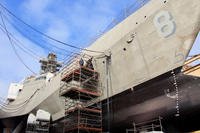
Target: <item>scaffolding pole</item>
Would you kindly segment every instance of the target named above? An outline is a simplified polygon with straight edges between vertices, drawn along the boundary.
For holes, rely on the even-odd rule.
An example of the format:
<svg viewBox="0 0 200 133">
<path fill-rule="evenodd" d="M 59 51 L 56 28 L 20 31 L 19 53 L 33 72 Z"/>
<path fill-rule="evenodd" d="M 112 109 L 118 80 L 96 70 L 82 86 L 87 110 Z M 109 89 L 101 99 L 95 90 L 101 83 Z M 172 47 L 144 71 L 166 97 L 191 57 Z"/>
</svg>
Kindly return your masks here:
<svg viewBox="0 0 200 133">
<path fill-rule="evenodd" d="M 99 98 L 101 95 L 101 88 L 99 82 L 99 73 L 92 69 L 85 66 L 81 66 L 79 65 L 77 59 L 75 64 L 74 62 L 67 67 L 66 71 L 63 71 L 63 73 L 61 77 L 61 81 L 60 96 L 64 97 L 65 99 L 65 117 L 63 121 L 64 123 L 64 132 L 66 133 L 70 132 L 71 133 L 89 132 L 100 133 L 102 132 L 102 106 Z"/>
</svg>

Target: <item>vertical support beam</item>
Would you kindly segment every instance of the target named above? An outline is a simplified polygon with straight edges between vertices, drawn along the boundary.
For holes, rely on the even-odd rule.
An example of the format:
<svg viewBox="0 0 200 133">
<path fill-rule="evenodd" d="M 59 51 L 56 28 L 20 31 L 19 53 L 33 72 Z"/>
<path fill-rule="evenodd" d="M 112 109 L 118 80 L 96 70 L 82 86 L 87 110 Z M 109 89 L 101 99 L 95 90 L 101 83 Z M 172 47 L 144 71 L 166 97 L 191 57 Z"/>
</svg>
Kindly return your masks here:
<svg viewBox="0 0 200 133">
<path fill-rule="evenodd" d="M 136 133 L 137 132 L 136 125 L 137 124 L 133 123 L 134 129 L 134 133 Z"/>
<path fill-rule="evenodd" d="M 159 122 L 161 131 L 163 131 L 162 126 L 162 122 L 161 124 L 162 117 L 159 116 Z"/>
<path fill-rule="evenodd" d="M 154 131 L 154 124 L 152 122 L 152 131 Z"/>
<path fill-rule="evenodd" d="M 110 54 L 109 56 L 106 56 L 106 61 L 105 65 L 106 73 L 106 83 L 107 97 L 107 128 L 108 132 L 107 130 L 108 133 L 110 132 L 110 101 L 109 96 L 110 98 L 109 91 L 109 87 L 110 89 L 109 84 L 109 67 L 111 58 Z"/>
<path fill-rule="evenodd" d="M 79 132 L 80 129 L 79 130 L 80 123 L 80 116 L 81 118 L 80 113 L 80 109 L 78 108 L 78 120 L 77 124 L 78 128 L 78 133 L 80 133 L 80 130 Z M 81 101 L 80 92 L 79 92 L 78 96 L 79 94 L 79 102 Z M 78 107 L 79 106 L 80 103 L 78 103 Z M 80 75 L 81 75 L 81 74 L 80 73 Z"/>
</svg>

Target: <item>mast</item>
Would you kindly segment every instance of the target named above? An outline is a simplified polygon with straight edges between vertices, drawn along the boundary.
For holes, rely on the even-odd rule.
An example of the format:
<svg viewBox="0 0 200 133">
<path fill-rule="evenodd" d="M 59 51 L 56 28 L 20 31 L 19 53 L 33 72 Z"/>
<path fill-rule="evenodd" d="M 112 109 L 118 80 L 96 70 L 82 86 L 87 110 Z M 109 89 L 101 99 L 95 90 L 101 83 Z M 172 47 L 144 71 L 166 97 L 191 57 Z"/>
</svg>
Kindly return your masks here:
<svg viewBox="0 0 200 133">
<path fill-rule="evenodd" d="M 52 53 L 49 53 L 47 57 L 48 58 L 44 58 L 39 61 L 41 63 L 41 67 L 40 74 L 43 74 L 49 72 L 54 73 L 60 70 L 58 69 L 62 66 L 60 65 L 62 64 L 57 61 L 57 57 L 56 54 Z"/>
</svg>

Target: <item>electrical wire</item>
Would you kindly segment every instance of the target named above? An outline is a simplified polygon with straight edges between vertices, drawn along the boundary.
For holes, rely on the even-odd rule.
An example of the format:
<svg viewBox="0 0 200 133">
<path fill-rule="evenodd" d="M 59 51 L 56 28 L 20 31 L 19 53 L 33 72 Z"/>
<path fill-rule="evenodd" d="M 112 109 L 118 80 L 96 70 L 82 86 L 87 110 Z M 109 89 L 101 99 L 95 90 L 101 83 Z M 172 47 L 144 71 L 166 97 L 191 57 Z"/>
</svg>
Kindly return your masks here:
<svg viewBox="0 0 200 133">
<path fill-rule="evenodd" d="M 0 102 L 0 106 L 1 106 L 6 109 L 10 110 L 14 110 L 19 108 L 25 104 L 27 103 L 27 101 L 31 98 L 29 98 L 24 101 L 25 102 L 14 104 L 8 105 L 8 104 L 4 102 Z M 17 106 L 17 107 L 16 108 L 16 106 Z"/>
<path fill-rule="evenodd" d="M 55 46 L 57 45 L 52 44 L 49 42 L 42 40 L 40 40 L 44 43 L 42 44 L 42 43 L 38 42 L 34 40 L 30 37 L 29 38 L 28 34 L 24 34 L 16 25 L 10 22 L 8 23 L 11 23 L 14 28 L 24 36 L 33 42 L 37 45 L 38 46 L 46 50 L 47 49 L 52 52 L 54 52 L 60 54 L 62 53 L 56 52 L 56 51 L 51 49 L 45 45 L 42 45 L 45 44 L 49 44 L 51 46 L 59 50 L 61 50 L 65 52 L 66 53 L 74 53 L 76 52 L 69 51 L 65 49 Z M 36 44 L 40 44 L 41 45 L 38 45 Z M 8 19 L 7 21 L 9 21 Z"/>
<path fill-rule="evenodd" d="M 28 36 L 29 34 L 30 33 L 24 34 L 24 32 L 19 29 L 20 28 L 17 28 L 22 26 L 17 26 L 15 21 L 15 23 L 14 23 L 5 15 L 3 13 L 4 18 L 20 33 L 24 35 L 23 36 L 27 37 L 29 39 L 37 45 L 38 46 L 44 49 L 45 50 L 47 49 L 51 52 L 55 53 L 59 55 L 64 56 L 64 58 L 59 58 L 58 56 L 58 60 L 62 61 L 62 62 L 66 62 L 67 60 L 65 59 L 68 59 L 75 55 L 80 55 L 80 53 L 69 51 L 63 48 L 57 47 L 56 45 L 52 44 L 51 43 L 47 41 L 41 40 L 38 42 L 35 41 L 35 40 Z M 65 52 L 65 53 L 66 54 L 61 53 L 62 52 L 58 52 L 54 50 L 53 50 L 45 45 L 42 44 L 48 44 L 53 47 L 59 50 L 61 50 Z M 28 32 L 28 30 L 25 30 L 25 32 Z M 41 44 L 41 42 L 41 41 L 45 42 Z M 38 45 L 36 44 L 40 44 L 41 45 Z M 67 55 L 66 53 L 70 53 L 68 54 Z M 15 37 L 14 40 L 16 40 Z M 19 42 L 18 39 L 17 41 Z M 22 50 L 24 51 L 23 48 Z M 30 51 L 29 48 L 28 50 Z M 61 63 L 63 64 L 65 63 Z"/>
<path fill-rule="evenodd" d="M 19 21 L 34 31 L 49 39 L 61 44 L 65 45 L 69 47 L 85 51 L 97 53 L 103 53 L 105 52 L 91 50 L 75 46 L 64 42 L 54 38 L 40 31 L 24 21 L 20 18 L 18 17 L 4 6 L 0 3 L 0 6 L 5 10 L 11 15 Z"/>
<path fill-rule="evenodd" d="M 1 21 L 2 19 L 3 26 L 6 32 L 6 34 L 9 40 L 13 50 L 16 55 L 22 64 L 31 72 L 35 75 L 36 73 L 32 70 L 30 70 L 32 69 L 28 67 L 22 59 L 16 50 L 16 49 L 13 43 L 8 31 L 4 22 L 3 15 L 2 16 L 2 11 L 0 11 Z"/>
<path fill-rule="evenodd" d="M 16 112 L 23 108 L 33 97 L 40 89 L 37 89 L 32 95 L 21 104 L 21 106 L 19 106 L 16 108 L 11 108 L 3 106 L 0 105 L 4 110 L 4 111 L 9 112 Z M 41 86 L 41 88 L 42 88 L 42 87 Z"/>
<path fill-rule="evenodd" d="M 30 56 L 37 60 L 39 60 L 39 56 L 34 52 L 31 50 L 27 48 L 23 45 L 22 44 L 22 43 L 15 38 L 14 38 L 14 37 L 10 32 L 9 35 L 14 39 L 15 39 L 15 42 L 13 39 L 13 43 L 16 43 L 14 44 L 24 52 L 28 54 Z M 6 34 L 6 32 L 1 26 L 3 25 L 0 24 L 0 30 Z M 21 44 L 21 45 L 19 45 L 17 44 L 19 43 Z"/>
<path fill-rule="evenodd" d="M 21 50 L 25 53 L 32 57 L 33 58 L 38 61 L 41 59 L 41 56 L 38 56 L 37 53 L 36 53 L 30 49 L 25 46 L 24 45 L 24 44 L 20 42 L 17 38 L 13 37 L 15 36 L 9 32 L 8 32 L 13 41 L 14 44 Z M 72 54 L 68 54 L 66 55 L 65 53 L 65 58 L 61 59 L 60 59 L 63 63 L 66 59 L 67 58 L 73 57 L 72 56 Z M 0 26 L 0 30 L 6 34 L 6 31 L 1 27 L 3 27 L 1 23 Z"/>
<path fill-rule="evenodd" d="M 27 99 L 23 102 L 21 103 L 13 104 L 9 105 L 6 103 L 0 102 L 0 107 L 1 107 L 5 110 L 3 111 L 15 112 L 23 108 L 33 97 L 41 88 L 45 87 L 45 84 L 41 86 L 41 87 L 34 91 L 34 93 Z"/>
<path fill-rule="evenodd" d="M 63 54 L 54 50 L 53 50 L 45 45 L 43 45 L 43 44 L 47 44 L 46 40 L 45 43 L 44 40 L 36 41 L 29 36 L 28 37 L 29 33 L 25 34 L 24 33 L 24 32 L 19 29 L 18 26 L 17 26 L 13 23 L 4 15 L 4 17 L 15 29 L 25 37 L 31 41 L 35 43 L 33 44 L 35 44 L 45 50 L 49 49 L 48 50 L 48 52 L 52 52 L 62 55 L 66 55 L 64 54 Z M 71 54 L 71 51 L 68 51 L 64 49 L 60 48 L 55 45 L 52 44 L 48 42 L 49 46 L 50 44 L 51 46 L 56 48 L 57 49 L 61 50 L 65 52 L 70 52 Z M 43 41 L 43 43 L 40 42 L 42 41 Z M 41 45 L 38 45 L 39 44 Z"/>
<path fill-rule="evenodd" d="M 14 44 L 21 50 L 26 53 L 30 56 L 37 60 L 38 62 L 41 58 L 41 56 L 40 56 L 35 52 L 32 50 L 28 48 L 20 41 L 12 34 L 9 32 L 9 34 L 12 39 Z M 6 31 L 1 27 L 3 27 L 1 23 L 0 25 L 0 31 L 1 29 L 3 33 L 4 32 L 6 35 Z M 67 54 L 61 54 L 67 56 L 68 58 L 69 54 L 65 55 Z M 61 61 L 65 59 L 60 59 Z"/>
<path fill-rule="evenodd" d="M 0 107 L 4 108 L 6 110 L 19 110 L 17 109 L 21 108 L 26 104 L 27 104 L 28 101 L 24 101 L 24 102 L 19 104 L 13 105 L 11 106 L 5 103 L 0 102 L 2 103 L 0 103 Z"/>
<path fill-rule="evenodd" d="M 41 56 L 40 56 L 35 52 L 32 50 L 28 48 L 20 41 L 12 34 L 9 32 L 9 34 L 12 39 L 14 44 L 21 50 L 33 58 L 38 61 L 41 59 Z M 3 27 L 1 23 L 0 26 L 0 30 L 6 34 L 6 31 L 1 27 Z M 64 55 L 67 57 L 71 56 L 70 55 L 70 54 L 65 55 L 67 54 Z M 64 61 L 65 58 L 61 59 L 59 60 L 62 60 Z"/>
<path fill-rule="evenodd" d="M 23 34 L 25 33 L 23 32 L 18 28 L 19 27 L 14 24 L 4 15 L 4 17 L 14 28 L 24 36 L 29 39 L 33 42 L 38 46 L 44 49 L 44 50 L 48 49 L 49 51 L 47 52 L 52 52 L 57 54 L 60 55 L 70 57 L 72 57 L 69 55 L 74 54 L 78 55 L 80 54 L 75 52 L 69 51 L 67 50 L 56 46 L 56 45 L 50 43 L 43 40 L 40 41 L 38 42 L 34 40 L 30 37 L 29 37 L 27 32 L 27 34 Z M 65 53 L 63 53 L 53 50 L 45 45 L 43 45 L 44 44 L 48 44 L 53 47 L 60 50 L 64 51 Z M 45 42 L 42 44 L 41 43 L 41 41 Z M 67 53 L 71 53 L 69 54 L 65 54 Z M 40 45 L 38 45 L 36 44 L 40 44 Z M 60 59 L 63 60 L 65 59 Z"/>
</svg>

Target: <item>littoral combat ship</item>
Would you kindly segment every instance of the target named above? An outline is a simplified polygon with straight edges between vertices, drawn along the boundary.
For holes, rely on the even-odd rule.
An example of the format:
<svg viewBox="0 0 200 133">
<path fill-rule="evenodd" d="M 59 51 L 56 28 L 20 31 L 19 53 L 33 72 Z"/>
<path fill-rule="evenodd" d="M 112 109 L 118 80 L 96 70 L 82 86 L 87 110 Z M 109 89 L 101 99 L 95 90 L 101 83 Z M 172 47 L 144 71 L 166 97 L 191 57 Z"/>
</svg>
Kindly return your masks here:
<svg viewBox="0 0 200 133">
<path fill-rule="evenodd" d="M 63 66 L 56 61 L 56 57 L 53 53 L 49 54 L 48 58 L 40 60 L 41 66 L 41 70 L 40 75 L 27 77 L 22 83 L 12 83 L 10 87 L 7 101 L 1 104 L 0 115 L 0 122 L 1 132 L 55 132 L 110 132 L 114 133 L 119 132 L 150 132 L 154 131 L 167 132 L 187 132 L 199 129 L 198 121 L 200 117 L 200 88 L 200 78 L 195 76 L 187 75 L 182 72 L 182 68 L 190 50 L 200 29 L 200 0 L 150 0 L 150 1 L 100 37 L 85 50 L 71 59 Z M 101 51 L 99 53 L 91 51 Z"/>
</svg>

